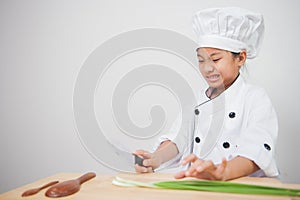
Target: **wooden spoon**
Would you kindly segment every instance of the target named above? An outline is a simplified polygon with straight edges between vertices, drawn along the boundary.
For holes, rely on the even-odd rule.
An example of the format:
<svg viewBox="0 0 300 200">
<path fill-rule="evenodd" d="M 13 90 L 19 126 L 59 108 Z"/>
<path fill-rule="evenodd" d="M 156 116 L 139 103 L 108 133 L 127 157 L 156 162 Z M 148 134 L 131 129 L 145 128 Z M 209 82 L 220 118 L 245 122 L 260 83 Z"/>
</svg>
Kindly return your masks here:
<svg viewBox="0 0 300 200">
<path fill-rule="evenodd" d="M 57 184 L 51 187 L 46 191 L 45 195 L 48 197 L 52 197 L 54 198 L 66 196 L 73 194 L 79 191 L 80 189 L 81 184 L 95 177 L 96 175 L 95 173 L 91 172 L 89 172 L 76 179 L 72 180 L 65 181 Z"/>
<path fill-rule="evenodd" d="M 22 196 L 23 197 L 29 196 L 37 193 L 41 190 L 53 185 L 58 183 L 60 181 L 53 181 L 51 182 L 46 184 L 40 187 L 31 189 L 28 190 L 23 193 Z"/>
</svg>

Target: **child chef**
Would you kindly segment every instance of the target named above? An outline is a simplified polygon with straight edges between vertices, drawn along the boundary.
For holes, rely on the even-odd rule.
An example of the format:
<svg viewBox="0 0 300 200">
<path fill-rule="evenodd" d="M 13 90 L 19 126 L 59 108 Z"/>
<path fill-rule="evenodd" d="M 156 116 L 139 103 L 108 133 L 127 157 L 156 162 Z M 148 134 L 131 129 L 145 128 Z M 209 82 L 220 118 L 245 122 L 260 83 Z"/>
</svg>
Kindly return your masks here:
<svg viewBox="0 0 300 200">
<path fill-rule="evenodd" d="M 144 159 L 141 165 L 135 164 L 135 170 L 140 173 L 153 172 L 167 166 L 178 163 L 182 166 L 180 171 L 176 171 L 175 178 L 193 177 L 214 180 L 228 180 L 244 176 L 277 176 L 278 172 L 274 156 L 278 130 L 277 117 L 271 102 L 265 91 L 261 88 L 245 82 L 240 72 L 241 67 L 245 64 L 246 59 L 251 59 L 256 57 L 262 42 L 264 30 L 264 23 L 262 15 L 241 8 L 231 7 L 224 8 L 212 8 L 199 11 L 193 16 L 193 27 L 196 33 L 198 41 L 197 55 L 199 63 L 199 69 L 208 86 L 205 90 L 201 91 L 198 105 L 190 113 L 192 117 L 187 117 L 183 114 L 179 115 L 170 132 L 160 138 L 159 146 L 153 153 L 143 150 L 138 150 L 133 153 Z M 179 130 L 180 126 L 184 127 Z"/>
</svg>

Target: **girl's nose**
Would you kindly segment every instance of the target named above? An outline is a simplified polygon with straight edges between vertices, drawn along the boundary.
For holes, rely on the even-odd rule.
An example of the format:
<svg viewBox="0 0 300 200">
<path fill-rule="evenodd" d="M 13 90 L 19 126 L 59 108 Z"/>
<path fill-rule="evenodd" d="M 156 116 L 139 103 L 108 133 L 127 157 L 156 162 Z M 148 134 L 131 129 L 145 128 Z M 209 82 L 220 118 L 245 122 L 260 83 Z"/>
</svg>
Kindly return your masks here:
<svg viewBox="0 0 300 200">
<path fill-rule="evenodd" d="M 205 72 L 212 72 L 214 69 L 213 65 L 210 63 L 208 63 L 204 65 L 204 68 Z"/>
</svg>

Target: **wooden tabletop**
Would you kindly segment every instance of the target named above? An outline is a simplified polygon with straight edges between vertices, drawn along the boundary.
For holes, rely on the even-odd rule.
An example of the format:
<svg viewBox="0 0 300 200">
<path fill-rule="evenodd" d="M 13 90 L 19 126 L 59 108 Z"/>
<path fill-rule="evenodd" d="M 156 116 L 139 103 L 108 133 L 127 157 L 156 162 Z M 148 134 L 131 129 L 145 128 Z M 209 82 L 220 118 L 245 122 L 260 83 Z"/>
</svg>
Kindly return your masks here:
<svg viewBox="0 0 300 200">
<path fill-rule="evenodd" d="M 129 199 L 132 200 L 145 200 L 152 199 L 150 200 L 163 199 L 181 200 L 196 199 L 209 199 L 213 200 L 218 199 L 228 199 L 232 200 L 253 199 L 253 200 L 264 199 L 274 200 L 281 199 L 300 199 L 295 197 L 285 197 L 265 195 L 256 195 L 234 194 L 209 192 L 178 190 L 151 189 L 149 188 L 137 188 L 133 187 L 127 188 L 112 185 L 112 181 L 115 175 L 111 175 L 97 174 L 96 178 L 90 180 L 82 184 L 80 191 L 70 196 L 58 198 L 63 200 L 67 199 L 82 200 L 100 200 L 98 199 L 111 200 Z M 55 180 L 59 181 L 72 180 L 82 175 L 77 173 L 62 173 L 42 179 L 27 185 L 18 188 L 2 194 L 0 194 L 0 200 L 13 200 L 17 199 L 32 200 L 52 199 L 45 196 L 45 189 L 34 195 L 26 197 L 21 197 L 21 194 L 25 191 L 29 189 L 38 187 Z M 257 178 L 246 177 L 234 180 L 236 182 L 280 187 L 295 188 L 300 189 L 300 184 L 286 184 L 280 183 L 277 179 L 267 178 Z M 119 177 L 132 180 L 149 182 L 158 181 L 173 180 L 173 176 L 170 174 L 162 174 L 158 173 L 150 174 L 134 174 L 118 174 Z"/>
</svg>

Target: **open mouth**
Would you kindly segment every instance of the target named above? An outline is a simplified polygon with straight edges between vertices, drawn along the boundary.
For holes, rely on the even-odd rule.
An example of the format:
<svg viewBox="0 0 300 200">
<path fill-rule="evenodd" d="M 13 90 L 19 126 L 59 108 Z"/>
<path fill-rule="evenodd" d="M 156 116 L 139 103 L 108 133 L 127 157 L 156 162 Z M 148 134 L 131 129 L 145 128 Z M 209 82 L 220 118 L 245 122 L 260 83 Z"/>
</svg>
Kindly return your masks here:
<svg viewBox="0 0 300 200">
<path fill-rule="evenodd" d="M 216 74 L 212 75 L 206 76 L 206 79 L 211 82 L 215 82 L 219 80 L 220 76 L 219 74 Z"/>
</svg>

